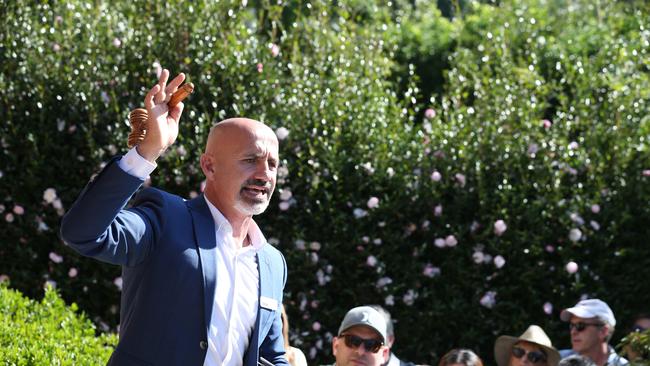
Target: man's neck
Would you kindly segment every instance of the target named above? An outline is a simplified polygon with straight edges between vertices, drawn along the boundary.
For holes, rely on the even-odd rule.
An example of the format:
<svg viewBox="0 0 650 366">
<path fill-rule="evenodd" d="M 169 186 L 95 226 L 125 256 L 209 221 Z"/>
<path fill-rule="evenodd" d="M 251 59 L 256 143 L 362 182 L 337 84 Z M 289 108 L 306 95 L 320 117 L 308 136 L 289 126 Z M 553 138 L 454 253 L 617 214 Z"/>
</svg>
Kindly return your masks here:
<svg viewBox="0 0 650 366">
<path fill-rule="evenodd" d="M 607 343 L 601 343 L 592 349 L 587 351 L 582 355 L 589 358 L 598 366 L 602 366 L 606 365 L 609 355 L 609 347 Z"/>
<path fill-rule="evenodd" d="M 249 228 L 252 221 L 252 216 L 242 216 L 236 209 L 232 208 L 221 207 L 221 202 L 206 190 L 205 195 L 212 205 L 214 205 L 228 222 L 231 227 L 233 240 L 241 247 L 248 246 L 251 242 L 248 233 Z"/>
</svg>

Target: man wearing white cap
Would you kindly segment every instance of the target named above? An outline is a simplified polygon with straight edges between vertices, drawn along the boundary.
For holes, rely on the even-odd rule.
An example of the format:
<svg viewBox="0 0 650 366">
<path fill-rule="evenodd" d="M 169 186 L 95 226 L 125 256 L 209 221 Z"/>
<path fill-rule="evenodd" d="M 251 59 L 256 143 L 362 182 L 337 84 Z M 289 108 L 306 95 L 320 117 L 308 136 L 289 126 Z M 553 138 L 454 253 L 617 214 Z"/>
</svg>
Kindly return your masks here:
<svg viewBox="0 0 650 366">
<path fill-rule="evenodd" d="M 620 366 L 627 365 L 628 361 L 624 358 L 618 355 L 608 343 L 613 334 L 616 323 L 613 312 L 606 303 L 598 299 L 587 299 L 579 302 L 573 307 L 563 310 L 560 315 L 562 321 L 569 322 L 572 349 L 559 351 L 563 358 L 571 355 L 578 354 L 589 358 L 598 366 Z"/>
<path fill-rule="evenodd" d="M 385 363 L 388 359 L 388 347 L 386 346 L 387 332 L 387 325 L 384 316 L 370 306 L 360 306 L 352 309 L 346 314 L 339 328 L 337 336 L 333 338 L 332 348 L 336 361 L 335 366 L 365 365 L 370 366 L 379 366 Z"/>
</svg>

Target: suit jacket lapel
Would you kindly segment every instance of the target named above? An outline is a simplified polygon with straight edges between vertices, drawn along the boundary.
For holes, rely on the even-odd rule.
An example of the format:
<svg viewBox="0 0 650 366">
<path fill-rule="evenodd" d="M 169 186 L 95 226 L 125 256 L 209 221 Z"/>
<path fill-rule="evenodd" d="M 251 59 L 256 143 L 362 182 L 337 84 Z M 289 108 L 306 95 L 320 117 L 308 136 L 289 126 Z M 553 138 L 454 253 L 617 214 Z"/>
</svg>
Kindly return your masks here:
<svg viewBox="0 0 650 366">
<path fill-rule="evenodd" d="M 263 339 L 261 332 L 264 325 L 268 317 L 268 312 L 264 311 L 261 311 L 261 296 L 272 298 L 272 289 L 269 288 L 271 276 L 269 260 L 263 248 L 257 254 L 259 277 L 259 285 L 258 302 L 257 317 L 244 362 L 244 365 L 257 365 L 257 361 L 259 357 L 259 347 Z"/>
<path fill-rule="evenodd" d="M 214 220 L 203 195 L 201 195 L 188 202 L 188 206 L 193 219 L 193 226 L 196 243 L 199 255 L 199 261 L 203 277 L 204 305 L 204 320 L 207 334 L 211 317 L 212 310 L 216 285 L 216 270 L 215 266 L 216 260 L 216 230 Z"/>
</svg>

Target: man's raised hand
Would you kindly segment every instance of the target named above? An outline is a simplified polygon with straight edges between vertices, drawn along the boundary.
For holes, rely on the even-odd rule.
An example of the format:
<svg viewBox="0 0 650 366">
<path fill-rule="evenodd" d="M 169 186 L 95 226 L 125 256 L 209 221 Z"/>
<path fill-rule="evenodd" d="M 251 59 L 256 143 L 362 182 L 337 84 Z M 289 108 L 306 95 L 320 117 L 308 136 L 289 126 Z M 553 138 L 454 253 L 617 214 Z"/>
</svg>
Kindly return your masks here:
<svg viewBox="0 0 650 366">
<path fill-rule="evenodd" d="M 140 155 L 149 161 L 153 162 L 170 146 L 174 143 L 178 135 L 179 127 L 179 121 L 184 106 L 182 102 L 170 109 L 167 104 L 170 100 L 171 96 L 185 80 L 185 76 L 182 72 L 178 75 L 168 84 L 169 71 L 165 68 L 161 73 L 158 83 L 146 94 L 144 101 L 145 107 L 148 113 L 147 128 L 146 134 L 143 141 L 137 145 L 137 150 Z"/>
</svg>

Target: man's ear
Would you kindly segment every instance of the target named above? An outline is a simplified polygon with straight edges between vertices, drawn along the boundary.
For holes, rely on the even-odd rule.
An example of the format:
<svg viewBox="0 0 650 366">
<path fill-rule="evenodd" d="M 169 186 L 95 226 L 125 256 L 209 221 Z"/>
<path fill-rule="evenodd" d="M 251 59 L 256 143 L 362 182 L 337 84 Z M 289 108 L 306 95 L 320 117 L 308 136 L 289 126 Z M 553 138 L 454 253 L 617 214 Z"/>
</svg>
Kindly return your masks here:
<svg viewBox="0 0 650 366">
<path fill-rule="evenodd" d="M 214 167 L 214 162 L 211 156 L 204 153 L 204 154 L 201 155 L 200 160 L 200 165 L 203 172 L 207 179 L 211 178 L 211 177 L 214 173 L 215 168 Z"/>
<path fill-rule="evenodd" d="M 383 346 L 381 352 L 382 352 L 383 360 L 382 364 L 386 364 L 388 362 L 389 358 L 389 348 L 385 346 Z"/>
<path fill-rule="evenodd" d="M 332 344 L 332 352 L 335 357 L 337 353 L 337 351 L 339 339 L 338 337 L 333 337 Z"/>
</svg>

